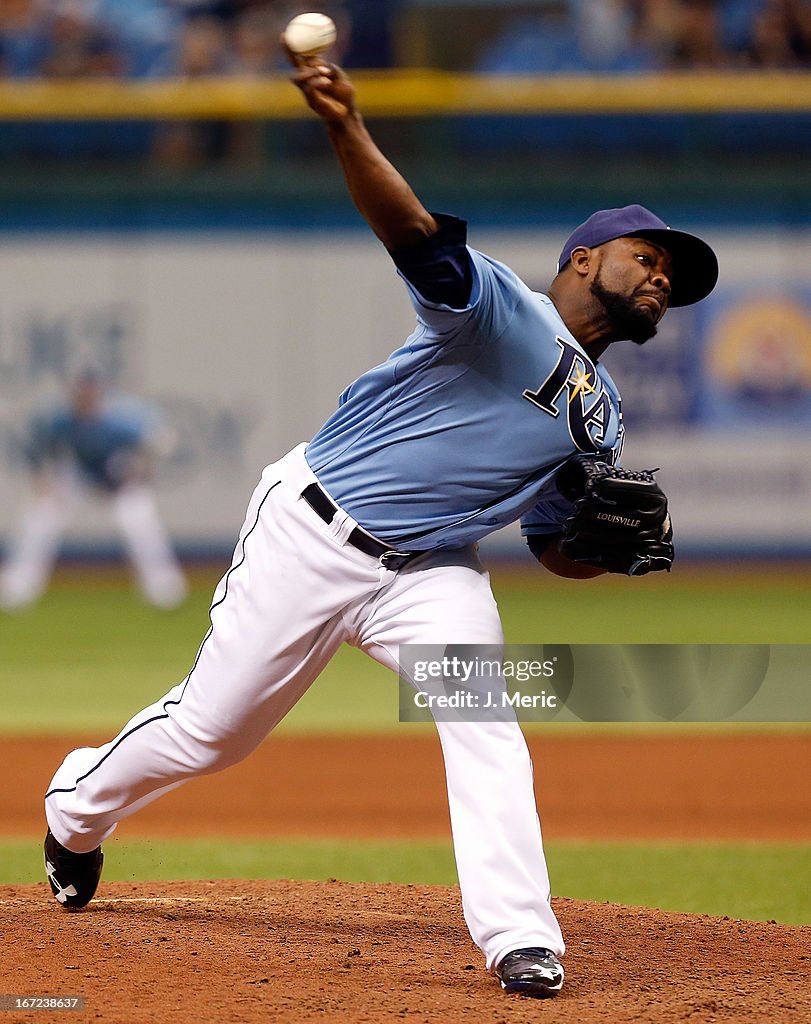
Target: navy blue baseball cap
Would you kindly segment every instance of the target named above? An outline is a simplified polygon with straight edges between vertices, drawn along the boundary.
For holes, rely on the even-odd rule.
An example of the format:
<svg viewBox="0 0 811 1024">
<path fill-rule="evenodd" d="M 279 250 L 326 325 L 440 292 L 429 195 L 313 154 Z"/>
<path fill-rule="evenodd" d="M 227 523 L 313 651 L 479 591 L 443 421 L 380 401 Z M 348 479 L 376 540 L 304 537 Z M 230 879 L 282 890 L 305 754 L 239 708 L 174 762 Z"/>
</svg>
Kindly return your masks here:
<svg viewBox="0 0 811 1024">
<path fill-rule="evenodd" d="M 669 307 L 687 306 L 703 299 L 713 290 L 718 278 L 718 261 L 712 248 L 697 236 L 673 229 L 649 210 L 640 205 L 630 205 L 625 207 L 598 211 L 577 228 L 565 243 L 558 264 L 558 272 L 569 262 L 574 249 L 581 246 L 592 248 L 621 237 L 629 236 L 646 238 L 667 250 L 671 255 L 673 267 Z"/>
</svg>

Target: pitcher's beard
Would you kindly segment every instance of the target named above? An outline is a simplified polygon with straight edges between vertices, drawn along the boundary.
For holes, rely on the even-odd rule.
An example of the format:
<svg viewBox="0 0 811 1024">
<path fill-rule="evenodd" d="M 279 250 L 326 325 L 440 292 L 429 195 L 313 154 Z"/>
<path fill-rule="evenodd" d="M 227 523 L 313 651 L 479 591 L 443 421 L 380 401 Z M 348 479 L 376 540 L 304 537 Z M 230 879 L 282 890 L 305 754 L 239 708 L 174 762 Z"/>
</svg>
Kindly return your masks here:
<svg viewBox="0 0 811 1024">
<path fill-rule="evenodd" d="M 641 346 L 657 334 L 657 325 L 646 311 L 635 304 L 631 298 L 608 290 L 603 286 L 599 273 L 589 287 L 592 293 L 602 305 L 608 317 L 612 330 L 616 334 L 618 339 L 627 340 Z"/>
</svg>

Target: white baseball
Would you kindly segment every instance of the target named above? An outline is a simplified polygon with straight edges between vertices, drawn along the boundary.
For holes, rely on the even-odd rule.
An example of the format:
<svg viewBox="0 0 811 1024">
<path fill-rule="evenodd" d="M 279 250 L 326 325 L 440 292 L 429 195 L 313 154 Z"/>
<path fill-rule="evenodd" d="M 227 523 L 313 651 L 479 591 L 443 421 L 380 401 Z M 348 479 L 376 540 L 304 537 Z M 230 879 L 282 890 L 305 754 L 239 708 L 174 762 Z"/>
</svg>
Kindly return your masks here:
<svg viewBox="0 0 811 1024">
<path fill-rule="evenodd" d="M 287 26 L 284 32 L 284 39 L 286 44 L 292 52 L 300 56 L 313 56 L 321 53 L 330 47 L 336 40 L 336 26 L 331 18 L 321 13 L 303 13 L 293 18 Z"/>
</svg>

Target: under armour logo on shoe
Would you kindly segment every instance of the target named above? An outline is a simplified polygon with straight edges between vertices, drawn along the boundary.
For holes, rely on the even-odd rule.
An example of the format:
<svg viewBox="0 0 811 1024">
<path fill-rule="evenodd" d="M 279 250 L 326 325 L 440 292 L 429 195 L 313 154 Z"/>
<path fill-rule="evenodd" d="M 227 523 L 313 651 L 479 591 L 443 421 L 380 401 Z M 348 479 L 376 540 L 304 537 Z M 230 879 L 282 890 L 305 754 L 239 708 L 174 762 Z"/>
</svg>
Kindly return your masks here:
<svg viewBox="0 0 811 1024">
<path fill-rule="evenodd" d="M 74 897 L 79 895 L 73 884 L 63 888 L 56 877 L 55 872 L 55 867 L 49 860 L 45 861 L 46 872 L 56 900 L 62 904 L 66 903 L 68 897 Z"/>
</svg>

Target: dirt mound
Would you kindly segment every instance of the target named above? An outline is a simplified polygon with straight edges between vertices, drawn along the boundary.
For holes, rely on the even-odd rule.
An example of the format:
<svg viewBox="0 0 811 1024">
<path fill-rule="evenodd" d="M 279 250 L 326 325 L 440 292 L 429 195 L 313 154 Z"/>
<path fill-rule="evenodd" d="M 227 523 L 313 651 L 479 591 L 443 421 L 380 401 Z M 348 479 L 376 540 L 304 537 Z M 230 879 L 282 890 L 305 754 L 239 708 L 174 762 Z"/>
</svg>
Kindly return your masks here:
<svg viewBox="0 0 811 1024">
<path fill-rule="evenodd" d="M 84 996 L 86 1012 L 62 1019 L 94 1018 L 123 1024 L 172 1020 L 179 1022 L 369 1022 L 408 1019 L 432 1024 L 535 1021 L 544 1017 L 558 1024 L 751 1021 L 796 1022 L 811 1020 L 811 929 L 556 899 L 555 906 L 569 943 L 566 987 L 556 1000 L 542 1002 L 504 995 L 485 970 L 463 924 L 457 888 L 330 883 L 217 881 L 131 884 L 102 883 L 98 900 L 80 914 L 60 911 L 43 885 L 0 888 L 4 943 L 4 994 Z M 9 1019 L 39 1019 L 43 1014 L 14 1014 Z"/>
</svg>

